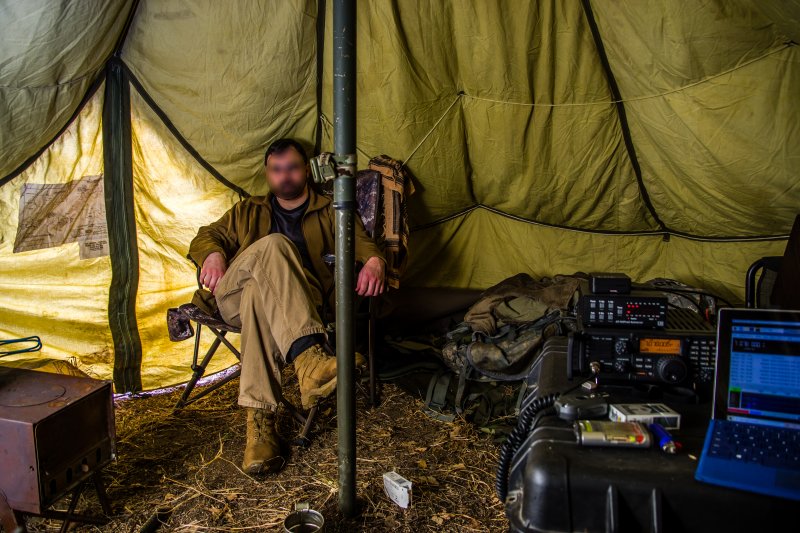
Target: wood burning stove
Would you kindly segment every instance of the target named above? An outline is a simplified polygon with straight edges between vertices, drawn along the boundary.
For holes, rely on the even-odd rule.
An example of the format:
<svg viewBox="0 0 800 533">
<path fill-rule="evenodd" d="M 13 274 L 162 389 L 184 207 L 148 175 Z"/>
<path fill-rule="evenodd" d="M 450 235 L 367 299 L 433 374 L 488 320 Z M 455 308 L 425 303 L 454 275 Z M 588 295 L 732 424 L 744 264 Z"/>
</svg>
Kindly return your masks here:
<svg viewBox="0 0 800 533">
<path fill-rule="evenodd" d="M 109 515 L 110 510 L 100 475 L 101 469 L 115 458 L 115 430 L 111 383 L 88 378 L 0 367 L 0 523 L 8 533 L 24 526 L 23 513 L 64 520 L 64 531 L 70 521 L 102 523 L 102 519 L 74 514 L 77 500 L 86 482 L 93 481 L 104 512 Z M 49 508 L 70 492 L 72 496 L 68 511 L 56 511 Z"/>
</svg>

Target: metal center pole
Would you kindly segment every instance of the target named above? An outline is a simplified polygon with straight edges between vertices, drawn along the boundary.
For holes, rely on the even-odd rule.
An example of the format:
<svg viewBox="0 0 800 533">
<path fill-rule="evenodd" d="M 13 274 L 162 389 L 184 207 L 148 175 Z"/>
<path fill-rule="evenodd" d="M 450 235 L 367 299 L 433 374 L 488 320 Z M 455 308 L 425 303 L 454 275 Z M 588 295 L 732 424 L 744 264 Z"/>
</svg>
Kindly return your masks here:
<svg viewBox="0 0 800 533">
<path fill-rule="evenodd" d="M 335 0 L 333 8 L 334 69 L 334 147 L 336 166 L 336 177 L 334 181 L 334 199 L 336 234 L 336 259 L 335 268 L 336 304 L 337 403 L 338 453 L 339 485 L 338 502 L 340 510 L 345 517 L 352 517 L 355 513 L 356 438 L 354 361 L 355 347 L 354 309 L 355 271 L 354 229 L 355 202 L 356 142 L 356 13 L 354 0 Z"/>
</svg>

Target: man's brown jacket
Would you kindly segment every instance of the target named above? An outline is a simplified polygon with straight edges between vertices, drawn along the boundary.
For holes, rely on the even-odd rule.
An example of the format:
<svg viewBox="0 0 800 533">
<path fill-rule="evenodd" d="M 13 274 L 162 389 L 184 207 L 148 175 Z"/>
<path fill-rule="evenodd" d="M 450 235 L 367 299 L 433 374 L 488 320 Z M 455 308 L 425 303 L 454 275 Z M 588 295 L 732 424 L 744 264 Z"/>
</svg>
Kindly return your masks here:
<svg viewBox="0 0 800 533">
<path fill-rule="evenodd" d="M 206 258 L 213 252 L 219 252 L 224 256 L 227 266 L 251 244 L 270 233 L 272 217 L 271 193 L 266 196 L 251 197 L 237 203 L 217 221 L 200 228 L 197 235 L 190 244 L 189 257 L 198 265 L 202 266 Z M 331 294 L 334 282 L 331 270 L 323 261 L 323 255 L 335 253 L 335 218 L 331 199 L 316 192 L 313 187 L 309 187 L 309 204 L 302 220 L 302 230 L 315 271 L 308 280 L 321 291 L 321 295 Z M 373 240 L 368 237 L 359 216 L 355 216 L 355 257 L 358 262 L 364 263 L 371 257 L 376 256 L 386 261 Z M 204 310 L 209 311 L 209 307 L 216 307 L 210 293 L 204 290 L 199 292 L 193 301 L 197 304 L 198 297 L 205 303 Z"/>
</svg>

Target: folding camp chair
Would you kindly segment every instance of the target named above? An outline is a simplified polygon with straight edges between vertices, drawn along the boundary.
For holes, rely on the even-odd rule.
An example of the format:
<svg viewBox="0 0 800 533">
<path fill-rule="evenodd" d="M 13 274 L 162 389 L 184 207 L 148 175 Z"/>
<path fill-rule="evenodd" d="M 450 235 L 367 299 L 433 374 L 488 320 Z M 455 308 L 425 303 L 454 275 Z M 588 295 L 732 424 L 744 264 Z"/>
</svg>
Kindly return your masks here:
<svg viewBox="0 0 800 533">
<path fill-rule="evenodd" d="M 229 333 L 239 334 L 242 330 L 225 322 L 221 317 L 209 315 L 192 303 L 180 305 L 178 312 L 191 322 L 196 323 L 195 341 L 191 367 L 193 374 L 186 386 L 181 397 L 176 404 L 175 409 L 180 409 L 196 401 L 221 387 L 240 376 L 241 371 L 240 367 L 223 378 L 195 392 L 195 387 L 204 374 L 208 365 L 220 346 L 224 344 L 240 362 L 242 353 L 225 337 Z M 313 406 L 306 415 L 285 398 L 281 397 L 279 402 L 289 411 L 292 416 L 302 427 L 296 443 L 305 446 L 309 443 L 308 434 L 318 411 L 318 405 Z M 200 349 L 201 333 L 204 326 L 216 337 L 200 362 L 198 363 Z M 197 269 L 198 286 L 202 287 L 199 277 L 200 268 Z"/>
<path fill-rule="evenodd" d="M 208 365 L 222 344 L 241 361 L 241 354 L 226 336 L 230 333 L 237 334 L 241 332 L 240 328 L 228 324 L 219 316 L 210 316 L 192 303 L 186 303 L 175 309 L 171 309 L 167 317 L 171 340 L 183 340 L 190 337 L 194 334 L 195 338 L 191 368 L 193 373 L 174 409 L 180 409 L 196 401 L 240 376 L 240 367 L 222 379 L 195 392 L 198 382 L 204 375 Z M 357 182 L 357 210 L 370 237 L 374 237 L 377 218 L 380 212 L 378 208 L 380 201 L 380 175 L 373 171 L 360 171 Z M 369 371 L 369 398 L 371 406 L 377 405 L 377 375 L 375 366 L 376 305 L 375 298 L 367 298 L 368 302 L 367 310 L 356 312 L 356 320 L 367 320 L 367 351 Z M 281 403 L 303 427 L 298 439 L 300 444 L 308 444 L 308 435 L 319 408 L 315 405 L 305 416 L 290 402 L 281 397 Z M 203 328 L 208 329 L 215 338 L 203 357 L 200 359 L 200 341 Z M 189 326 L 181 334 L 175 335 L 176 327 L 173 323 L 182 319 L 189 320 Z M 325 258 L 325 263 L 332 267 L 336 258 L 330 255 Z M 199 278 L 200 267 L 196 265 L 198 287 L 203 288 Z M 356 308 L 363 309 L 363 299 Z M 196 324 L 196 332 L 192 330 L 191 323 Z M 328 301 L 330 293 L 323 300 Z M 326 314 L 323 307 L 323 321 Z"/>
<path fill-rule="evenodd" d="M 800 307 L 800 215 L 796 215 L 783 256 L 775 256 L 763 257 L 755 261 L 748 269 L 745 282 L 746 302 L 746 307 L 763 308 L 776 308 L 791 309 Z"/>
<path fill-rule="evenodd" d="M 783 256 L 768 256 L 756 260 L 748 269 L 745 282 L 745 303 L 747 308 L 772 308 L 771 296 L 778 272 L 781 266 Z"/>
</svg>

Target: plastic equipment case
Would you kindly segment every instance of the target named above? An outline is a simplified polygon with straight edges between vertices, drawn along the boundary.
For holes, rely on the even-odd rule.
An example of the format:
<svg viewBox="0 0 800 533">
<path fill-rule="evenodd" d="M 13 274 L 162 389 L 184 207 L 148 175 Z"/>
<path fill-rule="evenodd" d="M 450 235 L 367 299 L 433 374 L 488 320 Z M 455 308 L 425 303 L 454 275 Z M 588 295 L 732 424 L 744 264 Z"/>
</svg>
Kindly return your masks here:
<svg viewBox="0 0 800 533">
<path fill-rule="evenodd" d="M 704 484 L 693 480 L 697 462 L 702 448 L 711 410 L 711 403 L 690 404 L 667 394 L 655 399 L 638 395 L 633 388 L 598 389 L 611 393 L 610 402 L 663 402 L 682 414 L 681 429 L 673 434 L 684 447 L 677 455 L 666 454 L 656 446 L 646 449 L 616 448 L 592 448 L 578 445 L 571 423 L 557 418 L 553 409 L 543 411 L 531 432 L 512 458 L 505 509 L 512 532 L 537 531 L 560 532 L 583 531 L 688 531 L 764 531 L 795 530 L 796 502 Z M 562 338 L 549 339 L 529 379 L 530 397 L 526 398 L 526 404 L 535 396 L 565 391 L 577 384 L 566 379 L 566 340 Z"/>
</svg>

